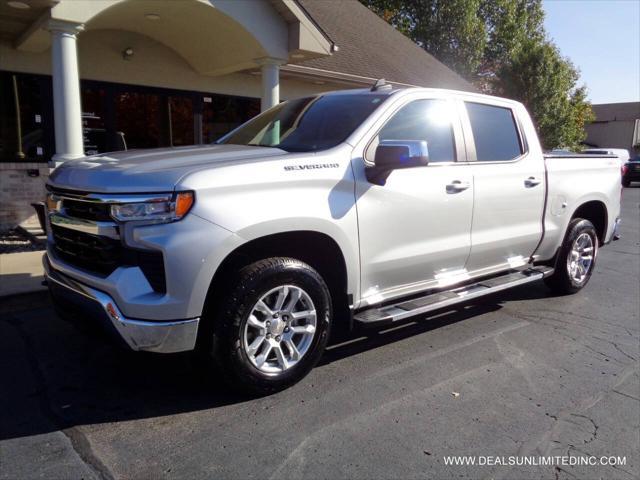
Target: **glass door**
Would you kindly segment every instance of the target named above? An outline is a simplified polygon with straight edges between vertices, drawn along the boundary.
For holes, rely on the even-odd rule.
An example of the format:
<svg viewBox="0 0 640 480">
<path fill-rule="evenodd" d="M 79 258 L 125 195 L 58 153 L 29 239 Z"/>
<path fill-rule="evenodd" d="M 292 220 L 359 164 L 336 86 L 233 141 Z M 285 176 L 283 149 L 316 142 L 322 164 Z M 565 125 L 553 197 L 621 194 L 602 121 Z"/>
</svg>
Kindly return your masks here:
<svg viewBox="0 0 640 480">
<path fill-rule="evenodd" d="M 195 143 L 194 130 L 194 117 L 193 98 L 186 96 L 168 96 L 166 100 L 168 107 L 168 130 L 169 146 L 175 146 L 192 145 Z"/>
<path fill-rule="evenodd" d="M 192 145 L 212 142 L 255 115 L 259 113 L 260 100 L 256 99 L 152 87 L 91 81 L 83 81 L 81 85 L 85 152 L 90 154 L 131 149 L 141 149 Z"/>
<path fill-rule="evenodd" d="M 161 96 L 157 94 L 132 91 L 120 91 L 115 94 L 115 128 L 116 134 L 122 137 L 127 149 L 155 148 L 165 146 L 169 143 L 163 125 L 163 104 Z"/>
</svg>

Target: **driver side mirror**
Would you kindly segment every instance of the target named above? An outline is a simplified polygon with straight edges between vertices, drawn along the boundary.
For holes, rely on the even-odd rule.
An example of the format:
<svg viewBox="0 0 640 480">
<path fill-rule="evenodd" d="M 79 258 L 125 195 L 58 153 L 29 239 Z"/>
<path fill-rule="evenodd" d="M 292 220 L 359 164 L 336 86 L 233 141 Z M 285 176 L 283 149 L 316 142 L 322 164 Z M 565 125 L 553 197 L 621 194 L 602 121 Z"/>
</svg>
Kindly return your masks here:
<svg viewBox="0 0 640 480">
<path fill-rule="evenodd" d="M 366 168 L 368 181 L 384 186 L 386 179 L 393 170 L 424 166 L 428 165 L 429 159 L 427 142 L 422 140 L 382 140 L 375 150 L 374 165 Z"/>
</svg>

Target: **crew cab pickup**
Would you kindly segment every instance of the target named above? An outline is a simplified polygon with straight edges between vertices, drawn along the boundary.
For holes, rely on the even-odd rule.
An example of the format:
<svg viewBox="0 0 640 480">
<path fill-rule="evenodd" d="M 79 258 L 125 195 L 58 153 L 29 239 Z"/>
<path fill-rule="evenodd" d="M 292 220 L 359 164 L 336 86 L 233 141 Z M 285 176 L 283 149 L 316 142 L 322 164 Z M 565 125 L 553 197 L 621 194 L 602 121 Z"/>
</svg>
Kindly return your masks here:
<svg viewBox="0 0 640 480">
<path fill-rule="evenodd" d="M 264 393 L 281 389 L 301 379 L 319 361 L 333 325 L 361 328 L 386 326 L 503 290 L 543 279 L 558 294 L 574 293 L 585 287 L 593 271 L 599 247 L 616 238 L 620 219 L 621 175 L 619 161 L 613 156 L 544 156 L 533 124 L 523 105 L 510 100 L 464 92 L 420 88 L 392 89 L 379 83 L 371 89 L 325 93 L 280 103 L 210 145 L 100 154 L 65 163 L 54 170 L 48 182 L 47 211 L 48 246 L 44 261 L 49 290 L 63 315 L 80 314 L 82 321 L 103 323 L 128 349 L 167 353 L 194 350 L 199 358 L 245 389 Z"/>
</svg>

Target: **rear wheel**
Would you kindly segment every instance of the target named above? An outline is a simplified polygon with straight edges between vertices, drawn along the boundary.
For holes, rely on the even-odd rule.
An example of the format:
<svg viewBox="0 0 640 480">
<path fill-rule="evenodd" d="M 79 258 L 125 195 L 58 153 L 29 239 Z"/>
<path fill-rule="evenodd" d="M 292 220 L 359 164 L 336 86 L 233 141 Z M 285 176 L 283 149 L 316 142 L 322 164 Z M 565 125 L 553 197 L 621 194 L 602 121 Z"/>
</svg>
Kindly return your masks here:
<svg viewBox="0 0 640 480">
<path fill-rule="evenodd" d="M 310 266 L 296 259 L 279 257 L 262 260 L 241 269 L 228 294 L 221 301 L 214 319 L 213 338 L 209 355 L 219 366 L 221 371 L 232 384 L 252 393 L 268 394 L 290 386 L 300 380 L 316 365 L 324 350 L 328 339 L 331 320 L 331 301 L 328 289 L 322 277 Z"/>
<path fill-rule="evenodd" d="M 565 294 L 575 293 L 584 287 L 588 282 L 594 269 L 598 246 L 598 238 L 594 225 L 586 219 L 577 218 L 571 221 L 566 234 L 556 262 L 556 268 L 554 274 L 546 278 L 545 282 L 550 289 L 556 293 Z"/>
</svg>

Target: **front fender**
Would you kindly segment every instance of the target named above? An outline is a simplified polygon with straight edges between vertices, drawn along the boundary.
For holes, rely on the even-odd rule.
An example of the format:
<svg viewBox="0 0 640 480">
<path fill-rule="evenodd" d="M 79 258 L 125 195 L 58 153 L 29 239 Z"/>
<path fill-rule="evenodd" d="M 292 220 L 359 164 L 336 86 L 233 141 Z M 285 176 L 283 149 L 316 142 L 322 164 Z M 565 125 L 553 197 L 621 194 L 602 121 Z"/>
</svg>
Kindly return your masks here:
<svg viewBox="0 0 640 480">
<path fill-rule="evenodd" d="M 357 224 L 353 224 L 350 231 L 346 231 L 334 222 L 319 218 L 307 217 L 287 217 L 254 224 L 242 229 L 236 233 L 243 241 L 247 242 L 272 235 L 294 232 L 307 231 L 323 234 L 334 240 L 342 253 L 346 265 L 347 279 L 347 291 L 355 293 L 359 291 L 359 253 L 357 239 Z"/>
<path fill-rule="evenodd" d="M 358 230 L 354 178 L 350 160 L 351 146 L 344 145 L 316 154 L 303 154 L 256 163 L 249 163 L 216 169 L 191 175 L 183 179 L 179 188 L 195 190 L 196 198 L 193 213 L 234 233 L 242 243 L 272 235 L 290 232 L 309 231 L 321 233 L 333 239 L 342 251 L 346 263 L 348 291 L 359 297 L 359 261 Z M 291 168 L 304 166 L 309 168 Z"/>
</svg>

